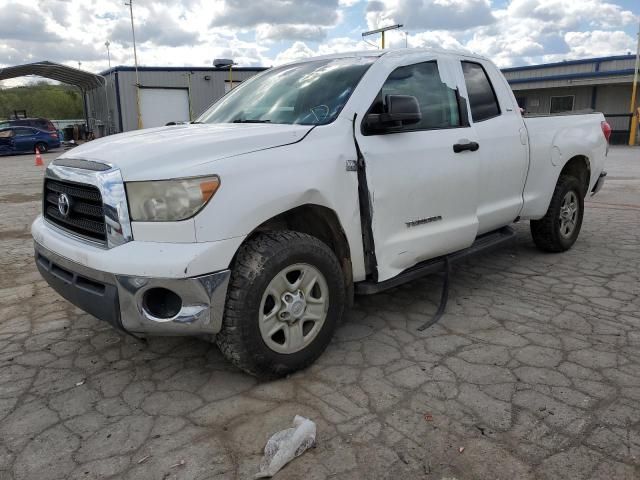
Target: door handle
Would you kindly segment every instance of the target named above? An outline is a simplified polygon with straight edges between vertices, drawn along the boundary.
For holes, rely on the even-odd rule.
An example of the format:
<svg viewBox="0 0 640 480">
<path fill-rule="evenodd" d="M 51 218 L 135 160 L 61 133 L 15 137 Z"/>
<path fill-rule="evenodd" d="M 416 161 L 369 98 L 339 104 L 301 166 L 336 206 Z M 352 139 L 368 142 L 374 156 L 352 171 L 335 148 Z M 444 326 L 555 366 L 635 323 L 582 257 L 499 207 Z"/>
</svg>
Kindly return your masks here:
<svg viewBox="0 0 640 480">
<path fill-rule="evenodd" d="M 469 141 L 465 139 L 464 139 L 453 145 L 453 150 L 455 153 L 459 153 L 465 151 L 465 150 L 472 151 L 477 151 L 479 148 L 479 144 L 476 142 Z"/>
</svg>

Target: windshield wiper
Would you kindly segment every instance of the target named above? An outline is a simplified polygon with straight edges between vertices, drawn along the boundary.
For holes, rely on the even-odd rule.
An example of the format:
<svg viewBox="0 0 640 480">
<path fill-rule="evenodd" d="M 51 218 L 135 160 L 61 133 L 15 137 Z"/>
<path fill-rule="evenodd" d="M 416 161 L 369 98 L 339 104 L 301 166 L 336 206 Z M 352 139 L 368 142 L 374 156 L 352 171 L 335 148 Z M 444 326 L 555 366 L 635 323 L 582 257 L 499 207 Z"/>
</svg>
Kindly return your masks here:
<svg viewBox="0 0 640 480">
<path fill-rule="evenodd" d="M 232 122 L 233 123 L 270 123 L 271 121 L 272 120 L 252 119 L 237 119 Z"/>
</svg>

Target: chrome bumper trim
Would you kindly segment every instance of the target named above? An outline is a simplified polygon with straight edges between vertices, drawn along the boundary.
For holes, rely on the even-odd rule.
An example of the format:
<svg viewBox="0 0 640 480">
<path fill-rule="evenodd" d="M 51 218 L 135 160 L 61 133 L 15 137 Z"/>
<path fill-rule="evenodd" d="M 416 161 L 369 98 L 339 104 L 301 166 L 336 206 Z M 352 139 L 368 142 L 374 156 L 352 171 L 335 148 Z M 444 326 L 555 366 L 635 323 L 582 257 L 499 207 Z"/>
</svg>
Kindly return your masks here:
<svg viewBox="0 0 640 480">
<path fill-rule="evenodd" d="M 72 273 L 106 285 L 115 285 L 118 299 L 120 323 L 126 331 L 141 335 L 173 335 L 177 336 L 188 335 L 196 336 L 217 334 L 221 330 L 228 285 L 230 277 L 230 269 L 196 277 L 182 278 L 159 278 L 118 275 L 93 269 L 75 262 L 57 254 L 38 243 L 34 242 L 36 257 L 43 256 L 54 264 Z M 182 298 L 182 308 L 175 317 L 167 319 L 155 318 L 144 309 L 142 300 L 144 292 L 152 287 L 164 287 L 176 293 Z M 69 298 L 74 298 L 85 293 L 81 291 L 76 291 Z M 67 289 L 76 288 L 72 283 L 63 287 Z"/>
<path fill-rule="evenodd" d="M 137 277 L 116 275 L 116 282 L 119 294 L 122 326 L 129 332 L 156 335 L 188 335 L 217 334 L 221 329 L 227 290 L 230 274 L 230 270 L 226 270 L 202 276 L 180 279 Z M 153 316 L 143 308 L 143 295 L 146 290 L 156 287 L 160 287 L 168 289 L 179 295 L 182 300 L 182 308 L 175 317 L 168 319 L 160 319 Z"/>
</svg>

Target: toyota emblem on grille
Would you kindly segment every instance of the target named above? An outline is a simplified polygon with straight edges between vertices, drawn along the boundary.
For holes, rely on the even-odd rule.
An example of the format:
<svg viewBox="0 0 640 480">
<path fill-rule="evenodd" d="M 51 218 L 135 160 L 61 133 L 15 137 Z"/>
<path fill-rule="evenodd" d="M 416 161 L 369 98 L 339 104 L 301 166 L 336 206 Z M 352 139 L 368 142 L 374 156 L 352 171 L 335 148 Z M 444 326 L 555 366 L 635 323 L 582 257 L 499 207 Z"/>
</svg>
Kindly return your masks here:
<svg viewBox="0 0 640 480">
<path fill-rule="evenodd" d="M 70 201 L 68 197 L 65 193 L 60 193 L 58 197 L 57 206 L 58 204 L 58 209 L 61 215 L 65 217 L 69 216 L 70 206 Z"/>
</svg>

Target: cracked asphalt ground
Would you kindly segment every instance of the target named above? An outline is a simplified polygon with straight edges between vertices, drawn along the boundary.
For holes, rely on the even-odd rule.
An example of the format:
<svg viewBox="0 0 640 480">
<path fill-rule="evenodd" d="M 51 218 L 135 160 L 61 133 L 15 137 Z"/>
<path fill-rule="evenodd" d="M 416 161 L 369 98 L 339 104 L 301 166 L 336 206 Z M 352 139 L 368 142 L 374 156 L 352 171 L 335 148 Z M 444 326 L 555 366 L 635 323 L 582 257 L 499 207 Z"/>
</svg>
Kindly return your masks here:
<svg viewBox="0 0 640 480">
<path fill-rule="evenodd" d="M 325 354 L 310 368 L 281 381 L 260 383 L 230 366 L 213 345 L 197 339 L 154 338 L 146 345 L 116 331 L 70 305 L 50 289 L 35 271 L 28 226 L 39 210 L 42 170 L 33 165 L 33 156 L 0 158 L 0 479 L 250 479 L 256 471 L 268 436 L 289 426 L 297 413 L 318 423 L 318 445 L 279 472 L 277 479 L 535 479 L 639 479 L 640 467 L 640 149 L 612 148 L 608 163 L 609 178 L 602 192 L 588 202 L 583 229 L 575 248 L 565 254 L 544 254 L 534 249 L 526 223 L 518 226 L 514 244 L 454 267 L 447 313 L 438 324 L 420 333 L 417 328 L 434 314 L 442 280 L 436 275 L 376 296 L 359 298 Z"/>
</svg>

